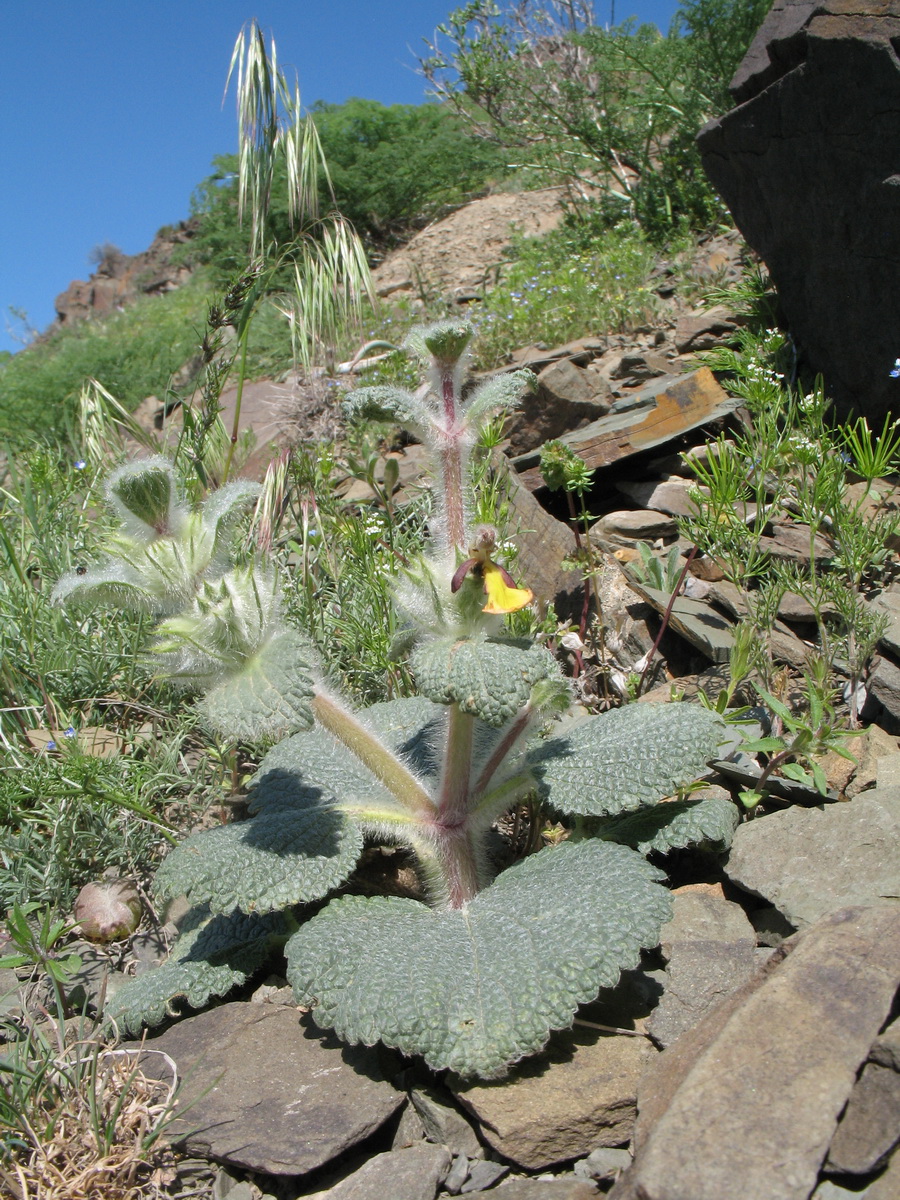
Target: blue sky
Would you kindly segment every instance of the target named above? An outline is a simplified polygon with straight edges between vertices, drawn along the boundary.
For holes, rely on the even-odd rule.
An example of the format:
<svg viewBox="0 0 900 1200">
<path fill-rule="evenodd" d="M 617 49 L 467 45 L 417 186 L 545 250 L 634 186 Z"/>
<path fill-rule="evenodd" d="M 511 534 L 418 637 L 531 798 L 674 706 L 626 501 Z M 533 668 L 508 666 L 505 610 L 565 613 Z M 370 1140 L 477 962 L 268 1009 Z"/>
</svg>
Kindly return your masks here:
<svg viewBox="0 0 900 1200">
<path fill-rule="evenodd" d="M 353 95 L 389 103 L 422 103 L 425 83 L 415 72 L 417 54 L 458 0 L 256 0 L 61 0 L 21 0 L 4 6 L 4 63 L 0 78 L 0 151 L 4 168 L 0 196 L 0 349 L 18 350 L 21 326 L 9 316 L 10 305 L 26 311 L 31 327 L 43 330 L 54 318 L 53 300 L 72 280 L 88 278 L 90 250 L 109 241 L 131 255 L 147 248 L 158 228 L 188 216 L 191 191 L 210 171 L 213 156 L 236 149 L 234 96 L 222 104 L 223 87 L 234 41 L 243 23 L 253 17 L 276 38 L 280 62 L 297 70 L 303 101 L 343 102 Z M 678 0 L 615 0 L 615 21 L 634 15 L 667 31 Z M 610 0 L 596 0 L 595 12 L 600 23 L 610 20 Z"/>
</svg>

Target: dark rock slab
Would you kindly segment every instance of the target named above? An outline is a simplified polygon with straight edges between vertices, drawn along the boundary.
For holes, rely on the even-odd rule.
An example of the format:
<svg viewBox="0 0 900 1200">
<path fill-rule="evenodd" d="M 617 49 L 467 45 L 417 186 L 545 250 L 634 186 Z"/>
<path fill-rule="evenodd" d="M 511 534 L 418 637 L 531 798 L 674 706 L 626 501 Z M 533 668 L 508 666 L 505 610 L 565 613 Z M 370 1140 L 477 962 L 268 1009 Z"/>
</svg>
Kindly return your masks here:
<svg viewBox="0 0 900 1200">
<path fill-rule="evenodd" d="M 426 1143 L 404 1149 L 394 1150 L 373 1156 L 358 1170 L 327 1190 L 309 1194 L 306 1200 L 415 1200 L 433 1200 L 448 1171 L 451 1160 L 450 1152 L 443 1146 Z"/>
<path fill-rule="evenodd" d="M 900 9 L 886 0 L 825 0 L 817 5 L 778 3 L 774 24 L 764 27 L 733 82 L 739 106 L 705 127 L 698 137 L 704 168 L 751 247 L 763 258 L 777 286 L 780 303 L 797 344 L 812 370 L 824 373 L 826 388 L 840 412 L 863 411 L 875 426 L 900 403 L 900 381 L 889 376 L 898 351 L 896 330 L 900 324 L 900 295 L 896 286 L 900 249 L 900 180 L 894 148 L 900 141 L 900 65 L 895 48 L 900 32 Z"/>
<path fill-rule="evenodd" d="M 561 617 L 580 613 L 583 600 L 583 577 L 579 571 L 563 570 L 562 561 L 574 555 L 576 548 L 575 535 L 568 526 L 548 513 L 514 473 L 510 471 L 507 491 L 510 508 L 510 526 L 519 529 L 515 539 L 519 550 L 515 568 L 518 578 L 533 591 L 536 601 L 546 604 L 552 602 Z"/>
<path fill-rule="evenodd" d="M 611 386 L 603 377 L 576 364 L 569 359 L 563 359 L 547 366 L 538 374 L 536 390 L 524 394 L 507 427 L 508 455 L 514 456 L 526 453 L 578 427 L 599 419 L 610 410 Z"/>
<path fill-rule="evenodd" d="M 740 887 L 769 901 L 798 929 L 805 928 L 823 916 L 849 904 L 875 904 L 900 896 L 900 787 L 863 792 L 850 801 L 814 808 L 790 808 L 743 824 L 737 829 L 724 869 L 729 878 Z"/>
<path fill-rule="evenodd" d="M 900 1019 L 897 1019 L 873 1044 L 868 1061 L 854 1087 L 830 1147 L 827 1168 L 838 1174 L 864 1175 L 881 1167 L 900 1139 Z"/>
<path fill-rule="evenodd" d="M 612 413 L 560 438 L 591 467 L 606 466 L 623 458 L 661 445 L 689 430 L 725 417 L 734 411 L 740 401 L 729 398 L 716 381 L 710 370 L 704 367 L 687 375 L 662 378 L 627 399 L 627 404 L 616 403 Z M 544 485 L 539 469 L 539 454 L 535 452 L 513 459 L 513 464 L 526 487 L 534 491 Z"/>
<path fill-rule="evenodd" d="M 147 1075 L 166 1074 L 160 1051 L 175 1061 L 181 1081 L 180 1106 L 186 1110 L 166 1130 L 171 1141 L 194 1154 L 274 1175 L 298 1175 L 316 1169 L 352 1148 L 381 1127 L 405 1099 L 383 1076 L 376 1051 L 361 1047 L 347 1047 L 303 1024 L 297 1010 L 278 1005 L 229 1003 L 181 1021 L 146 1044 L 141 1066 Z"/>
<path fill-rule="evenodd" d="M 549 1180 L 539 1179 L 521 1179 L 499 1184 L 494 1193 L 499 1200 L 596 1200 L 597 1190 L 593 1184 L 585 1180 L 570 1178 Z"/>
<path fill-rule="evenodd" d="M 548 1052 L 519 1066 L 503 1083 L 451 1085 L 460 1102 L 479 1120 L 482 1135 L 497 1152 L 522 1167 L 535 1171 L 585 1155 L 596 1147 L 621 1145 L 629 1140 L 633 1127 L 637 1084 L 649 1056 L 655 1053 L 644 1038 L 602 1034 L 578 1028 L 555 1037 Z"/>
<path fill-rule="evenodd" d="M 628 574 L 628 584 L 635 593 L 662 615 L 669 611 L 669 627 L 698 649 L 715 663 L 728 663 L 734 642 L 733 624 L 705 602 L 679 596 L 669 608 L 671 598 L 669 594 L 642 584 Z"/>
<path fill-rule="evenodd" d="M 890 1011 L 900 978 L 900 904 L 840 910 L 785 944 L 756 976 L 710 1013 L 651 1064 L 640 1085 L 634 1166 L 610 1191 L 611 1200 L 716 1200 L 738 1196 L 743 1200 L 807 1200 L 813 1190 L 840 1115 L 872 1043 Z"/>
</svg>

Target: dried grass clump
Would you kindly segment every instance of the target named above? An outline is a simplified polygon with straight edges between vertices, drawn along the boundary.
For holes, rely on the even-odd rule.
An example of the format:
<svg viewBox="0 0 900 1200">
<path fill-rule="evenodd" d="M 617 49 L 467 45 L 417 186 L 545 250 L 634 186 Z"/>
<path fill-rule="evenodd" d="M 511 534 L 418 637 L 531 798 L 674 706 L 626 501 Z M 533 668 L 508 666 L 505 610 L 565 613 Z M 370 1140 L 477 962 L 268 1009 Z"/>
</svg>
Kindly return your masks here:
<svg viewBox="0 0 900 1200">
<path fill-rule="evenodd" d="M 177 1083 L 175 1063 L 161 1052 L 138 1049 L 105 1049 L 96 1041 L 78 1042 L 53 1061 L 32 1064 L 41 1076 L 39 1092 L 31 1094 L 30 1111 L 19 1110 L 19 1128 L 0 1150 L 0 1194 L 13 1200 L 153 1200 L 167 1194 L 164 1186 L 175 1179 L 173 1154 L 161 1136 L 175 1114 Z M 143 1054 L 161 1054 L 171 1077 L 160 1080 L 146 1076 L 140 1065 Z"/>
</svg>

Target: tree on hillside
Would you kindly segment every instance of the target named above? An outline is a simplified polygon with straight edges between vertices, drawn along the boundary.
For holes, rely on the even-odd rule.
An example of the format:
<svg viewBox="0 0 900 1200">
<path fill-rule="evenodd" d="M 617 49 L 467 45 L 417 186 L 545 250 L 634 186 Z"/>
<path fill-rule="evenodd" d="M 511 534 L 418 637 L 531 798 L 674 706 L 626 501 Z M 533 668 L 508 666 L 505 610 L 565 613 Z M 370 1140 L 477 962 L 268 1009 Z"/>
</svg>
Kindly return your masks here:
<svg viewBox="0 0 900 1200">
<path fill-rule="evenodd" d="M 451 14 L 420 64 L 435 93 L 478 135 L 507 151 L 513 165 L 529 169 L 548 182 L 565 183 L 573 206 L 600 203 L 610 220 L 625 216 L 638 220 L 650 234 L 663 234 L 679 223 L 701 229 L 722 211 L 701 169 L 693 138 L 701 126 L 728 104 L 727 82 L 767 9 L 767 0 L 684 0 L 666 37 L 651 25 L 602 28 L 597 24 L 590 0 L 515 0 L 502 8 L 493 0 L 472 0 Z"/>
</svg>

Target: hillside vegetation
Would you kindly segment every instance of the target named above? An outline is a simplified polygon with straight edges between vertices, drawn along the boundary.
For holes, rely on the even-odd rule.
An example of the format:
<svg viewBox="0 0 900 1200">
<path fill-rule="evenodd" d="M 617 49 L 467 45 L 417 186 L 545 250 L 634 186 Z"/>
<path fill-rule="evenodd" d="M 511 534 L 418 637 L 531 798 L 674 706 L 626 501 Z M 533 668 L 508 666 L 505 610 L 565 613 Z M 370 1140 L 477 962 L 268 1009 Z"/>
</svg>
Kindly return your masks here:
<svg viewBox="0 0 900 1200">
<path fill-rule="evenodd" d="M 584 6 L 575 6 L 568 24 L 557 22 L 549 6 L 529 2 L 498 16 L 490 0 L 478 0 L 452 13 L 422 67 L 438 99 L 416 107 L 353 99 L 342 105 L 315 104 L 310 112 L 329 167 L 330 183 L 319 182 L 321 211 L 337 207 L 359 232 L 372 263 L 418 228 L 490 187 L 519 188 L 563 183 L 568 189 L 567 234 L 556 235 L 550 250 L 553 303 L 517 309 L 506 333 L 497 336 L 507 298 L 486 306 L 481 361 L 492 366 L 514 343 L 601 332 L 612 314 L 639 310 L 639 303 L 609 297 L 597 286 L 585 297 L 582 272 L 567 271 L 559 258 L 600 255 L 603 277 L 637 291 L 643 283 L 633 270 L 637 245 L 641 262 L 672 239 L 704 230 L 728 219 L 701 173 L 693 139 L 701 123 L 728 105 L 727 82 L 767 7 L 766 0 L 684 0 L 668 35 L 629 23 L 609 31 L 585 22 Z M 121 313 L 54 330 L 0 366 L 0 435 L 5 439 L 66 437 L 80 390 L 93 377 L 131 410 L 148 395 L 165 396 L 177 371 L 190 391 L 183 367 L 197 356 L 209 309 L 249 265 L 251 230 L 238 217 L 236 158 L 222 155 L 191 198 L 200 233 L 178 251 L 193 270 L 189 284 L 174 292 L 141 299 Z M 284 372 L 292 363 L 292 340 L 279 297 L 296 287 L 284 159 L 276 161 L 265 230 L 270 268 L 247 345 L 246 370 L 252 374 Z M 321 362 L 354 351 L 361 337 L 387 335 L 394 341 L 408 316 L 383 306 L 331 334 L 335 344 L 315 348 Z M 509 268 L 512 293 L 543 252 L 522 245 L 523 269 Z M 439 317 L 446 311 L 440 304 L 426 316 Z M 620 241 L 623 270 L 615 270 Z M 315 226 L 301 235 L 316 240 Z M 558 314 L 570 313 L 563 330 Z"/>
</svg>

